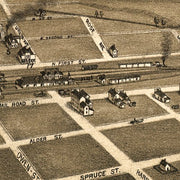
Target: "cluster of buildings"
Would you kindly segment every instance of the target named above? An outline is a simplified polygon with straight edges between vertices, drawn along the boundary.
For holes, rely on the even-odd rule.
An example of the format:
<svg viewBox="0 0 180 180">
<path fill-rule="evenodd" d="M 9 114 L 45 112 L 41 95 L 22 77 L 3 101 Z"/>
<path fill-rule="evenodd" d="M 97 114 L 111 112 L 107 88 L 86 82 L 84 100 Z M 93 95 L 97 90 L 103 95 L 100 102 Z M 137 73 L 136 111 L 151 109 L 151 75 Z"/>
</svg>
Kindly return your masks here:
<svg viewBox="0 0 180 180">
<path fill-rule="evenodd" d="M 125 105 L 129 105 L 130 107 L 135 106 L 136 106 L 136 102 L 132 102 L 127 94 L 124 90 L 116 90 L 115 88 L 111 88 L 108 92 L 108 98 L 110 102 L 114 104 L 118 107 L 121 108 L 125 108 Z"/>
<path fill-rule="evenodd" d="M 18 59 L 21 64 L 35 63 L 36 59 L 36 54 L 32 51 L 31 47 L 27 46 L 22 47 L 19 51 L 18 50 L 17 57 Z M 18 48 L 21 40 L 23 38 L 20 36 L 18 36 L 11 34 L 7 35 L 4 38 L 5 43 L 7 48 L 8 48 L 7 50 L 7 54 L 10 54 L 10 49 Z"/>
<path fill-rule="evenodd" d="M 65 76 L 58 68 L 48 68 L 41 72 L 41 75 L 35 76 L 31 76 L 23 77 L 20 79 L 16 80 L 15 84 L 21 87 L 21 88 L 34 87 L 48 86 L 61 85 L 66 85 L 73 84 L 74 82 L 70 75 Z"/>
</svg>

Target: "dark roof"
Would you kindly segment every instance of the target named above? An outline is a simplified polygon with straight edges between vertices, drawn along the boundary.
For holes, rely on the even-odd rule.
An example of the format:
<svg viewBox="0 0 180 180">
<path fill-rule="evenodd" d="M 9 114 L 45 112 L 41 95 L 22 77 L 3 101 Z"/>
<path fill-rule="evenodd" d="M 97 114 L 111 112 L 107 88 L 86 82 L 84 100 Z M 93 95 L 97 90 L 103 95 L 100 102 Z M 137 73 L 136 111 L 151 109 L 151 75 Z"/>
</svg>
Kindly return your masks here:
<svg viewBox="0 0 180 180">
<path fill-rule="evenodd" d="M 32 56 L 34 54 L 31 49 L 30 47 L 25 47 L 27 46 L 23 47 L 23 48 L 19 50 L 18 55 L 21 55 L 19 56 L 26 54 L 26 53 L 30 53 Z"/>
<path fill-rule="evenodd" d="M 120 96 L 121 97 L 124 99 L 128 99 L 129 98 L 126 93 L 126 92 L 122 90 L 118 93 Z"/>
<path fill-rule="evenodd" d="M 79 91 L 76 89 L 72 91 L 72 94 L 78 98 L 79 99 L 83 97 L 85 98 L 86 96 L 90 96 L 83 90 Z"/>
<path fill-rule="evenodd" d="M 55 73 L 63 74 L 58 68 L 47 68 L 41 73 L 46 73 L 57 74 Z"/>
<path fill-rule="evenodd" d="M 116 49 L 115 44 L 114 44 L 109 48 L 113 51 L 113 50 L 117 50 L 117 47 Z"/>
<path fill-rule="evenodd" d="M 106 75 L 104 74 L 99 76 L 98 75 L 98 79 L 102 80 L 106 79 Z"/>
<path fill-rule="evenodd" d="M 81 102 L 80 105 L 80 107 L 84 108 L 85 107 L 88 105 L 84 102 Z"/>
<path fill-rule="evenodd" d="M 168 98 L 169 98 L 166 94 L 159 89 L 157 89 L 157 91 L 156 89 L 154 93 L 161 97 L 162 98 L 166 96 Z"/>
<path fill-rule="evenodd" d="M 162 159 L 164 160 L 161 160 L 160 164 L 164 166 L 169 165 L 166 160 L 167 159 Z"/>
<path fill-rule="evenodd" d="M 107 92 L 109 93 L 113 96 L 115 96 L 117 93 L 115 89 L 116 88 L 112 88 Z"/>
</svg>

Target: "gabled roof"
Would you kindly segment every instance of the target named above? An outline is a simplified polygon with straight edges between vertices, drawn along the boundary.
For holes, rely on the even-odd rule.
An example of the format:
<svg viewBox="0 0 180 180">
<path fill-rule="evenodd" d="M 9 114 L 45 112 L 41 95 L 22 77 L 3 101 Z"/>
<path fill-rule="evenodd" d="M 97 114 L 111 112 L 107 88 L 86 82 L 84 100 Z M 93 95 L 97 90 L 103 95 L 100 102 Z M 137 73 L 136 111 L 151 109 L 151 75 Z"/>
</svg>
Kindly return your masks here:
<svg viewBox="0 0 180 180">
<path fill-rule="evenodd" d="M 118 93 L 120 97 L 122 97 L 124 99 L 128 99 L 129 98 L 126 93 L 125 91 L 121 90 L 122 91 L 118 91 L 120 92 Z"/>
<path fill-rule="evenodd" d="M 159 89 L 157 89 L 154 93 L 161 97 L 161 98 L 165 97 L 169 98 L 166 94 Z"/>
<path fill-rule="evenodd" d="M 79 91 L 76 89 L 72 91 L 72 94 L 78 98 L 79 99 L 83 98 L 81 97 L 87 98 L 85 97 L 90 96 L 83 90 Z"/>
<path fill-rule="evenodd" d="M 165 160 L 167 159 L 162 159 L 164 160 L 161 160 L 160 164 L 164 166 L 164 168 L 167 164 L 168 165 L 170 164 Z"/>
<path fill-rule="evenodd" d="M 80 105 L 80 107 L 84 108 L 85 107 L 88 105 L 84 102 L 81 102 Z"/>
<path fill-rule="evenodd" d="M 115 96 L 117 93 L 115 89 L 116 88 L 112 88 L 107 92 L 109 93 L 113 96 Z"/>
<path fill-rule="evenodd" d="M 31 49 L 30 47 L 25 47 L 27 46 L 23 47 L 23 48 L 19 50 L 18 54 L 19 56 L 23 55 L 27 53 L 30 53 L 32 56 L 34 54 Z"/>
<path fill-rule="evenodd" d="M 116 50 L 117 52 L 117 47 L 116 49 L 115 44 L 114 44 L 109 48 L 113 51 Z"/>
</svg>

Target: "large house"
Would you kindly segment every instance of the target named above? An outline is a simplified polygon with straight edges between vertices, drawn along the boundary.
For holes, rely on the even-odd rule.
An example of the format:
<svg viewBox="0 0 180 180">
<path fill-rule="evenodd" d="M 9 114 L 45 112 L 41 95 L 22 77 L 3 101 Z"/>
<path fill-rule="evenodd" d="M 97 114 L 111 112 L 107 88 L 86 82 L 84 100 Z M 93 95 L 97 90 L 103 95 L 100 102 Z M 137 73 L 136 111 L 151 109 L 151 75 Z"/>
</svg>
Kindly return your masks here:
<svg viewBox="0 0 180 180">
<path fill-rule="evenodd" d="M 125 103 L 123 101 L 120 97 L 119 92 L 114 89 L 116 88 L 111 88 L 108 92 L 108 97 L 109 101 L 116 105 L 116 106 L 120 108 L 124 108 L 125 107 Z"/>
<path fill-rule="evenodd" d="M 155 98 L 164 103 L 166 103 L 170 102 L 170 97 L 169 97 L 163 92 L 162 91 L 160 88 L 158 88 L 154 90 L 154 95 L 153 93 L 154 98 Z"/>
<path fill-rule="evenodd" d="M 19 46 L 20 40 L 20 36 L 15 36 L 11 34 L 10 34 L 6 36 L 5 37 L 6 46 L 9 48 L 17 48 Z"/>
<path fill-rule="evenodd" d="M 94 113 L 92 102 L 91 103 L 90 96 L 83 90 L 76 89 L 72 91 L 71 96 L 71 103 L 72 107 L 80 113 L 84 115 L 85 116 L 93 115 Z"/>
<path fill-rule="evenodd" d="M 17 57 L 20 62 L 20 63 L 25 64 L 29 64 L 27 63 L 33 62 L 33 64 L 36 60 L 36 55 L 35 55 L 30 47 L 25 47 L 27 46 L 23 47 L 23 48 L 19 50 Z"/>
</svg>

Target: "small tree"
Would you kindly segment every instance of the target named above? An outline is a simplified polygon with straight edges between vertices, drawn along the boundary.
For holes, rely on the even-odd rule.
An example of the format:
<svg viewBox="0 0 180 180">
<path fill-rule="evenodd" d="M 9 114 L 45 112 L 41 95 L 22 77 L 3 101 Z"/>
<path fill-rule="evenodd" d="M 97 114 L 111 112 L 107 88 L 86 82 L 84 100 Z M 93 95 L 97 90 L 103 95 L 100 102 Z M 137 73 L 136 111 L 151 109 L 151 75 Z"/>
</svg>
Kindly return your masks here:
<svg viewBox="0 0 180 180">
<path fill-rule="evenodd" d="M 154 22 L 157 27 L 160 22 L 159 18 L 158 17 L 154 17 Z"/>
<path fill-rule="evenodd" d="M 97 18 L 99 14 L 97 10 L 95 12 L 95 17 Z"/>
</svg>

